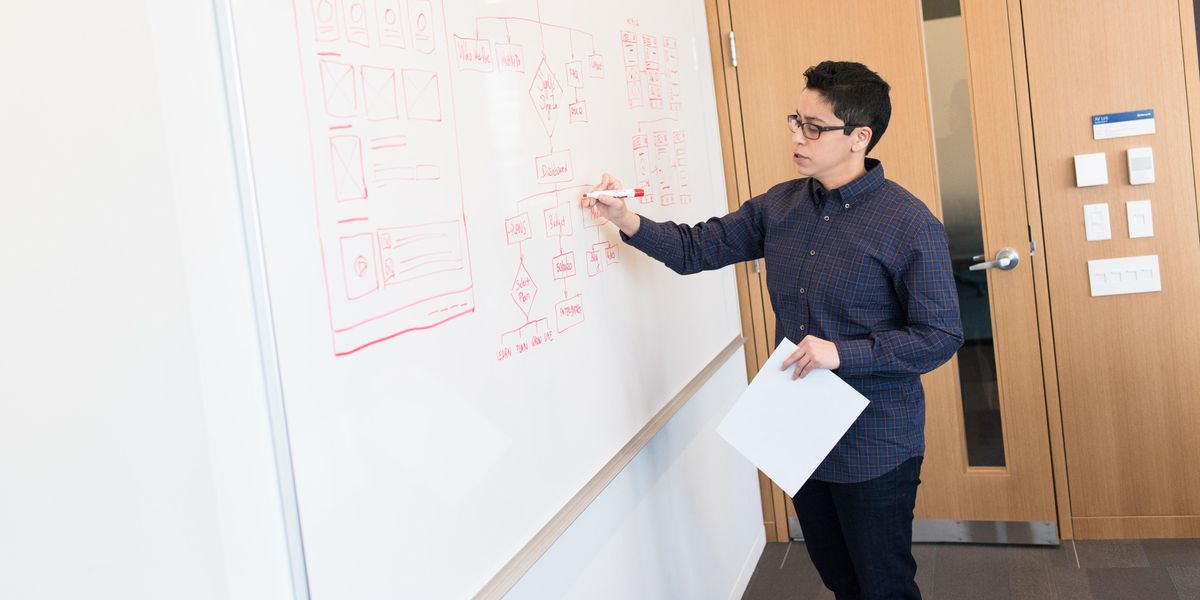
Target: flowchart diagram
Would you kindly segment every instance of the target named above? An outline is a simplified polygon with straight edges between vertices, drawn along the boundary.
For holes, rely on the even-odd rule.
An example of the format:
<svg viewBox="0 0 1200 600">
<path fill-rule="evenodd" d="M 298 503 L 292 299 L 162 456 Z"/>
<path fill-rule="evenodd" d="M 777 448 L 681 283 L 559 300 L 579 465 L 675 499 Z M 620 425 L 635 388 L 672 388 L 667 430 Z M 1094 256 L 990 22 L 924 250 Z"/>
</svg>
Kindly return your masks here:
<svg viewBox="0 0 1200 600">
<path fill-rule="evenodd" d="M 528 189 L 504 199 L 504 217 L 471 227 L 502 227 L 510 282 L 504 307 L 494 307 L 510 325 L 497 331 L 496 360 L 508 360 L 549 343 L 587 320 L 586 280 L 598 280 L 621 266 L 620 249 L 577 204 L 591 183 L 577 171 L 567 132 L 592 130 L 596 136 L 627 130 L 634 183 L 649 192 L 637 202 L 664 207 L 691 204 L 680 76 L 679 45 L 675 37 L 644 31 L 633 17 L 605 33 L 594 33 L 583 26 L 542 20 L 539 1 L 529 1 L 529 14 L 475 16 L 472 22 L 450 24 L 432 0 L 299 0 L 295 3 L 298 58 L 302 74 L 313 158 L 316 217 L 335 355 L 346 355 L 405 333 L 428 330 L 480 309 L 478 281 L 473 275 L 468 219 L 471 202 L 464 194 L 459 104 L 477 106 L 477 98 L 454 98 L 455 83 L 486 84 L 490 90 L 519 95 L 533 135 L 544 135 L 544 150 L 528 154 Z M 624 99 L 622 120 L 596 120 L 595 102 Z M 614 65 L 599 47 L 620 48 Z M 490 262 L 499 249 L 487 248 Z"/>
<path fill-rule="evenodd" d="M 562 142 L 564 128 L 596 128 L 608 132 L 615 123 L 594 123 L 589 106 L 593 91 L 606 84 L 608 93 L 623 88 L 630 113 L 682 112 L 679 78 L 678 45 L 675 38 L 638 33 L 638 21 L 629 18 L 618 35 L 623 59 L 624 79 L 608 79 L 606 56 L 597 50 L 597 35 L 579 27 L 523 16 L 486 16 L 475 18 L 473 31 L 454 33 L 456 77 L 495 78 L 492 83 L 528 90 L 526 109 L 535 115 L 546 138 L 546 151 L 531 157 L 537 191 L 512 200 L 502 224 L 506 243 L 511 248 L 513 278 L 510 290 L 515 327 L 501 332 L 496 357 L 501 362 L 543 346 L 585 322 L 589 311 L 580 277 L 596 278 L 620 266 L 620 248 L 600 233 L 601 220 L 594 220 L 578 207 L 579 196 L 591 187 L 575 169 L 571 150 Z M 672 116 L 641 122 L 633 136 L 632 159 L 639 186 L 652 190 L 641 202 L 691 203 L 686 176 L 685 133 Z"/>
</svg>

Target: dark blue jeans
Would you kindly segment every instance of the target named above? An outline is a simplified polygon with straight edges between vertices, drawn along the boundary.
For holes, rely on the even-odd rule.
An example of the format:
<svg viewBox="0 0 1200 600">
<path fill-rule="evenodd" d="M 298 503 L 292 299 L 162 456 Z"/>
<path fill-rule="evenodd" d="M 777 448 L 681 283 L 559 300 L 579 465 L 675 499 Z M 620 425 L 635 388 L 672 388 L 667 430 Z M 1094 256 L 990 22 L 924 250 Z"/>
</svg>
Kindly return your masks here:
<svg viewBox="0 0 1200 600">
<path fill-rule="evenodd" d="M 809 554 L 823 582 L 839 600 L 897 599 L 920 599 L 920 592 L 915 582 L 916 564 L 912 554 L 912 520 L 923 457 L 914 457 L 880 477 L 860 483 L 841 484 L 810 480 L 804 484 L 793 500 Z"/>
</svg>

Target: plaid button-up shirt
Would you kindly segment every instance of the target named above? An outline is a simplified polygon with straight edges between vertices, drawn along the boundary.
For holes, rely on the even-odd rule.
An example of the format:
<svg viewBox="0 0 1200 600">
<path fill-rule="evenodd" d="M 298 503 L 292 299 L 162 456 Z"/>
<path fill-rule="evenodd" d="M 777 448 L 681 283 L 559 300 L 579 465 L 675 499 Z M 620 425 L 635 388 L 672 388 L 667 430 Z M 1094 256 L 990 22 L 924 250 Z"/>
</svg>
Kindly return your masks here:
<svg viewBox="0 0 1200 600">
<path fill-rule="evenodd" d="M 746 202 L 735 212 L 694 225 L 655 222 L 643 217 L 637 235 L 623 240 L 683 275 L 723 267 L 736 262 L 765 258 L 768 289 L 776 316 L 776 341 L 786 337 L 797 343 L 809 334 L 835 342 L 842 365 L 834 373 L 872 401 L 814 473 L 813 479 L 841 483 L 866 481 L 887 473 L 905 460 L 924 454 L 924 393 L 919 376 L 948 361 L 962 344 L 962 329 L 957 296 L 944 228 L 920 200 L 886 177 L 879 161 L 867 158 L 867 174 L 831 192 L 809 177 L 785 182 Z"/>
</svg>

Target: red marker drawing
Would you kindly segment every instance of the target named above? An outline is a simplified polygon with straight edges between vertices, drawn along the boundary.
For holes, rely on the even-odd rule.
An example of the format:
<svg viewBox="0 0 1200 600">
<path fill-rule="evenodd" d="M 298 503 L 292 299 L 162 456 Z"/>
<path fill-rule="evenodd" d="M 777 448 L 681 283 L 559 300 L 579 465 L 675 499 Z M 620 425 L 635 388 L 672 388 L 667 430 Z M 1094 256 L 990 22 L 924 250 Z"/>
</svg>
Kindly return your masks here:
<svg viewBox="0 0 1200 600">
<path fill-rule="evenodd" d="M 632 198 L 645 196 L 645 190 L 641 188 L 626 188 L 628 189 L 610 190 L 604 190 L 586 193 L 587 198 L 597 199 L 601 196 L 608 196 L 614 198 Z"/>
</svg>

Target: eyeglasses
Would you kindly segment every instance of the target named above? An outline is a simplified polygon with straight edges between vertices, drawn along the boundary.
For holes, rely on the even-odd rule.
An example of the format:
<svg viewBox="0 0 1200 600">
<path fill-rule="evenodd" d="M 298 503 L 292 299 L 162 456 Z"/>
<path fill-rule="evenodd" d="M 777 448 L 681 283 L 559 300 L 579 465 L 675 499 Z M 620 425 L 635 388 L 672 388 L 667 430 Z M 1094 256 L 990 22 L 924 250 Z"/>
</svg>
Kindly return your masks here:
<svg viewBox="0 0 1200 600">
<path fill-rule="evenodd" d="M 845 135 L 849 136 L 855 128 L 864 126 L 848 124 L 843 125 L 821 126 L 814 123 L 808 123 L 802 122 L 798 114 L 787 114 L 787 120 L 789 128 L 793 133 L 803 129 L 803 136 L 811 140 L 817 140 L 823 132 L 842 130 Z"/>
</svg>

